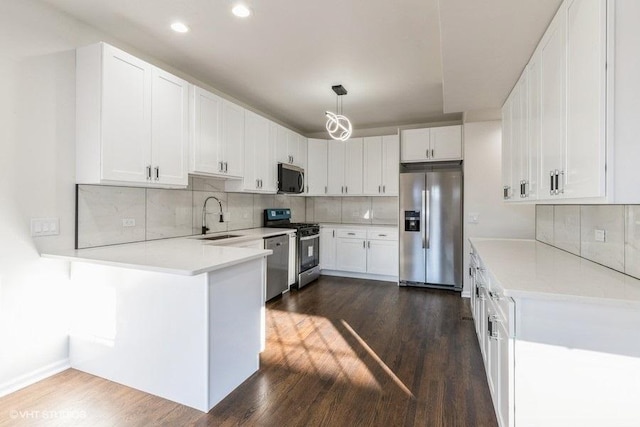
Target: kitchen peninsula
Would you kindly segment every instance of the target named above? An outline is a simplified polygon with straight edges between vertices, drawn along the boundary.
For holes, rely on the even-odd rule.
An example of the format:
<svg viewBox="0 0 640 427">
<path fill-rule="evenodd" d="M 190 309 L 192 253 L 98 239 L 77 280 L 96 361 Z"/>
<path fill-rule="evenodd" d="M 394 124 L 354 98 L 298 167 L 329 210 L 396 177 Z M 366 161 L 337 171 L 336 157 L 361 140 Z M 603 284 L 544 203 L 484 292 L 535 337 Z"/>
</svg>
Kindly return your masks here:
<svg viewBox="0 0 640 427">
<path fill-rule="evenodd" d="M 71 367 L 207 412 L 259 368 L 259 354 L 264 347 L 264 300 L 267 250 L 213 245 L 208 242 L 192 238 L 176 238 L 41 255 L 69 261 L 74 298 L 70 336 L 70 361 Z"/>
</svg>

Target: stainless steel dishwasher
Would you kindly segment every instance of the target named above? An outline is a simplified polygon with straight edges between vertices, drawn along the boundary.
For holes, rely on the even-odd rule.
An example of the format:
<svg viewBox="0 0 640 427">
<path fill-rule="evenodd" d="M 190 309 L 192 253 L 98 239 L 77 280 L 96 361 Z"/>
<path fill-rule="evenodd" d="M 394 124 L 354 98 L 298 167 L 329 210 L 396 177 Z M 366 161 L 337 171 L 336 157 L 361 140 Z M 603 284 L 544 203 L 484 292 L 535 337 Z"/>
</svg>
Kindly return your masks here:
<svg viewBox="0 0 640 427">
<path fill-rule="evenodd" d="M 266 301 L 267 301 L 281 294 L 288 289 L 289 248 L 289 235 L 287 234 L 264 239 L 265 249 L 273 250 L 273 254 L 267 257 L 267 274 Z"/>
</svg>

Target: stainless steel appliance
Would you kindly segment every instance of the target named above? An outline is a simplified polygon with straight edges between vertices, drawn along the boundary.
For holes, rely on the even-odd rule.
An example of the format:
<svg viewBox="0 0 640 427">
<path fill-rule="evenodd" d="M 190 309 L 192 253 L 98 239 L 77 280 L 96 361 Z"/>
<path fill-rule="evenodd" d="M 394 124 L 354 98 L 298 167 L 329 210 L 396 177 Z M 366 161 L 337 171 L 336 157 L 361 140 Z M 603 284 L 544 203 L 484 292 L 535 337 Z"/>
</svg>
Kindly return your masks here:
<svg viewBox="0 0 640 427">
<path fill-rule="evenodd" d="M 400 285 L 411 286 L 424 286 L 462 290 L 462 284 L 462 171 L 459 164 L 453 165 L 403 165 L 400 176 Z"/>
<path fill-rule="evenodd" d="M 265 209 L 264 214 L 264 223 L 266 227 L 292 228 L 296 230 L 296 284 L 299 289 L 314 281 L 320 276 L 319 259 L 319 245 L 320 229 L 319 224 L 311 223 L 290 223 L 291 213 L 290 209 Z"/>
<path fill-rule="evenodd" d="M 267 301 L 281 294 L 288 289 L 288 274 L 289 252 L 289 235 L 281 235 L 264 239 L 265 249 L 270 249 L 274 253 L 267 258 L 267 274 L 266 301 Z"/>
<path fill-rule="evenodd" d="M 278 193 L 293 194 L 299 194 L 304 192 L 304 169 L 288 164 L 278 163 Z"/>
</svg>

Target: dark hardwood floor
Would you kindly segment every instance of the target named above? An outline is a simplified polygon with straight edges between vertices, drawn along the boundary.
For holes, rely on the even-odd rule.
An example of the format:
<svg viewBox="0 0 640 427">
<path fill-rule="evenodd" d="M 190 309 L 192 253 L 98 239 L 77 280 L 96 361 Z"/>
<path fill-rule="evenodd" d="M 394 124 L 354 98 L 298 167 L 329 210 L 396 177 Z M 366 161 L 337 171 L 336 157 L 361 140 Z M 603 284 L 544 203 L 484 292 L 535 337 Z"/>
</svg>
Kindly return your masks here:
<svg viewBox="0 0 640 427">
<path fill-rule="evenodd" d="M 272 301 L 267 306 L 267 346 L 261 357 L 261 369 L 207 414 L 74 370 L 67 371 L 0 399 L 0 426 L 30 425 L 147 426 L 151 425 L 274 426 L 497 426 L 468 304 L 458 293 L 414 288 L 399 288 L 393 284 L 323 276 L 317 283 Z M 45 410 L 49 418 L 42 418 Z"/>
</svg>

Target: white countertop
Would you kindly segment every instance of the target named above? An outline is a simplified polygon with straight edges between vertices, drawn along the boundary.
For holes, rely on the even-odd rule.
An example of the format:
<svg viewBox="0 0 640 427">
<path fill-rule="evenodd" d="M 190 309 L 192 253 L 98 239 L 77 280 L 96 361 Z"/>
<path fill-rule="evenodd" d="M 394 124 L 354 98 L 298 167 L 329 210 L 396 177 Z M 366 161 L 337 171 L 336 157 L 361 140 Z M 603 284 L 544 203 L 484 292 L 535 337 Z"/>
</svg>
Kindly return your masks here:
<svg viewBox="0 0 640 427">
<path fill-rule="evenodd" d="M 490 275 L 490 279 L 503 289 L 505 295 L 517 298 L 540 298 L 582 300 L 586 302 L 604 302 L 627 305 L 640 305 L 640 280 L 540 242 L 534 240 L 473 238 L 469 240 L 475 249 Z"/>
<path fill-rule="evenodd" d="M 41 253 L 43 257 L 60 259 L 76 262 L 86 262 L 135 269 L 190 276 L 197 275 L 217 270 L 248 261 L 261 258 L 272 254 L 271 250 L 231 247 L 229 244 L 296 232 L 291 229 L 259 228 L 220 233 L 212 233 L 207 236 L 213 236 L 221 234 L 233 234 L 241 237 L 214 241 L 200 240 L 201 236 L 193 236 L 116 245 L 93 248 L 46 253 Z"/>
</svg>

